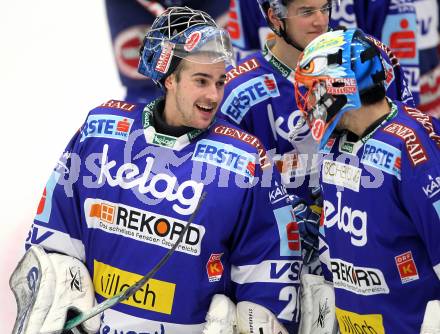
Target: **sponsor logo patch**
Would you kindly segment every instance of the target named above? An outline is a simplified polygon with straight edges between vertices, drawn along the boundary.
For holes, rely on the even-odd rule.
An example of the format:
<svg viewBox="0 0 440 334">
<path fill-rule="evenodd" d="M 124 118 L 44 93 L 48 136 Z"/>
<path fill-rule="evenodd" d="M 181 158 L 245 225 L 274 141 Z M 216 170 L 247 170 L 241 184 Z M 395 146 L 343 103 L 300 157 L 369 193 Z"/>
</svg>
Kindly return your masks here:
<svg viewBox="0 0 440 334">
<path fill-rule="evenodd" d="M 275 260 L 267 260 L 254 265 L 232 266 L 231 271 L 231 280 L 239 284 L 254 283 L 293 283 L 297 284 L 301 282 L 299 278 L 302 266 L 302 260 L 293 261 Z"/>
<path fill-rule="evenodd" d="M 421 124 L 425 130 L 428 134 L 429 138 L 435 142 L 438 147 L 439 149 L 440 147 L 440 136 L 436 134 L 433 127 L 432 120 L 430 116 L 419 111 L 419 110 L 407 107 L 405 107 L 405 111 L 407 112 L 409 116 Z"/>
<path fill-rule="evenodd" d="M 37 209 L 37 213 L 35 219 L 41 222 L 48 223 L 51 214 L 52 206 L 52 200 L 53 192 L 55 188 L 60 177 L 60 173 L 53 171 L 45 187 Z"/>
<path fill-rule="evenodd" d="M 328 78 L 330 79 L 326 79 L 326 84 L 327 92 L 330 94 L 340 95 L 347 94 L 352 94 L 356 92 L 357 91 L 356 80 L 353 78 Z M 343 84 L 342 86 L 340 85 Z"/>
<path fill-rule="evenodd" d="M 427 197 L 427 198 L 431 198 L 438 194 L 440 191 L 440 176 L 438 176 L 434 178 L 430 175 L 428 175 L 428 183 L 424 186 L 422 187 L 423 191 Z"/>
<path fill-rule="evenodd" d="M 406 149 L 413 166 L 416 166 L 425 162 L 428 161 L 428 157 L 419 139 L 413 130 L 401 124 L 393 122 L 383 128 L 383 131 L 391 134 L 401 139 L 405 142 Z"/>
<path fill-rule="evenodd" d="M 158 133 L 155 133 L 153 138 L 152 143 L 163 147 L 173 147 L 178 138 L 175 137 L 166 135 Z"/>
<path fill-rule="evenodd" d="M 131 112 L 136 106 L 135 104 L 131 104 L 123 101 L 114 100 L 110 100 L 106 102 L 102 104 L 101 103 L 101 107 L 114 109 L 125 110 L 123 111 Z"/>
<path fill-rule="evenodd" d="M 394 147 L 386 143 L 373 139 L 369 139 L 365 144 L 363 154 L 361 159 L 361 163 L 378 169 L 384 172 L 396 176 L 400 181 L 401 177 L 401 151 Z"/>
<path fill-rule="evenodd" d="M 208 276 L 209 282 L 216 282 L 220 280 L 224 271 L 224 268 L 222 263 L 221 260 L 223 253 L 219 253 L 221 254 L 211 254 L 209 259 L 206 265 L 207 274 Z"/>
<path fill-rule="evenodd" d="M 259 103 L 272 97 L 278 97 L 280 94 L 273 74 L 267 74 L 252 79 L 239 85 L 234 90 L 226 99 L 222 105 L 220 111 L 238 124 L 239 124 L 251 107 Z"/>
<path fill-rule="evenodd" d="M 346 141 L 342 142 L 341 140 L 340 145 L 340 149 L 342 152 L 351 153 L 349 154 L 353 153 L 354 143 Z"/>
<path fill-rule="evenodd" d="M 174 51 L 174 49 L 173 51 L 174 45 L 170 43 L 164 43 L 162 50 L 155 68 L 155 70 L 161 73 L 165 73 L 168 71 Z"/>
<path fill-rule="evenodd" d="M 26 240 L 26 243 L 30 243 L 34 245 L 37 245 L 43 243 L 53 235 L 55 233 L 47 229 L 41 228 L 43 227 L 38 227 L 34 224 L 28 234 L 28 236 Z"/>
<path fill-rule="evenodd" d="M 161 247 L 170 249 L 177 240 L 187 224 L 187 222 L 163 215 L 120 204 L 97 199 L 87 198 L 84 204 L 84 208 L 88 227 L 99 229 L 105 232 L 122 236 Z M 201 243 L 205 233 L 205 227 L 193 223 L 188 229 L 176 251 L 196 256 L 200 255 Z"/>
<path fill-rule="evenodd" d="M 280 256 L 301 256 L 301 245 L 298 224 L 295 220 L 290 206 L 284 206 L 273 211 L 277 222 L 280 239 Z"/>
<path fill-rule="evenodd" d="M 330 138 L 325 145 L 320 151 L 320 153 L 322 153 L 326 154 L 330 153 L 331 150 L 336 140 L 335 138 Z"/>
<path fill-rule="evenodd" d="M 165 314 L 171 314 L 174 298 L 176 284 L 152 278 L 132 296 L 121 302 L 126 305 Z M 142 278 L 142 275 L 123 270 L 98 261 L 94 259 L 94 267 L 93 282 L 96 293 L 107 299 L 112 297 L 135 283 Z"/>
<path fill-rule="evenodd" d="M 217 134 L 226 136 L 237 139 L 244 142 L 249 144 L 257 149 L 258 154 L 261 168 L 263 169 L 267 167 L 271 166 L 270 162 L 265 149 L 258 138 L 254 136 L 243 131 L 225 126 L 219 125 L 214 128 L 213 132 Z"/>
<path fill-rule="evenodd" d="M 194 31 L 188 36 L 185 43 L 184 48 L 187 52 L 190 52 L 197 46 L 201 39 L 201 32 L 199 31 Z"/>
<path fill-rule="evenodd" d="M 337 307 L 336 308 L 336 316 L 338 321 L 339 327 L 341 334 L 368 334 L 372 333 L 377 334 L 385 334 L 383 323 L 383 318 L 382 314 L 360 314 L 343 310 Z"/>
<path fill-rule="evenodd" d="M 256 69 L 261 66 L 260 65 L 255 57 L 237 65 L 226 73 L 226 79 L 225 83 L 227 84 L 228 83 L 232 80 L 240 76 L 245 73 L 249 72 Z"/>
<path fill-rule="evenodd" d="M 86 139 L 91 137 L 95 137 L 117 139 L 125 141 L 127 140 L 133 121 L 134 120 L 129 118 L 113 115 L 90 115 L 87 120 L 86 123 L 81 130 L 81 137 L 80 142 L 82 142 Z"/>
<path fill-rule="evenodd" d="M 255 174 L 255 162 L 256 158 L 254 156 L 247 152 L 227 144 L 206 139 L 203 139 L 198 142 L 192 157 L 192 160 L 208 163 L 231 171 L 247 177 L 252 181 Z"/>
<path fill-rule="evenodd" d="M 275 182 L 275 186 L 269 193 L 269 199 L 271 204 L 274 204 L 284 199 L 288 198 L 288 194 L 286 189 L 284 185 L 283 184 L 279 184 L 276 180 Z"/>
<path fill-rule="evenodd" d="M 72 291 L 75 290 L 81 292 L 83 291 L 83 287 L 82 278 L 84 274 L 82 274 L 81 269 L 82 268 L 78 267 L 72 266 L 74 267 L 69 267 L 69 273 L 68 278 L 70 275 L 70 287 Z"/>
<path fill-rule="evenodd" d="M 152 197 L 152 199 L 165 199 L 170 202 L 174 202 L 171 208 L 176 212 L 182 215 L 188 215 L 194 212 L 203 190 L 204 184 L 191 180 L 186 180 L 178 185 L 177 178 L 163 173 L 152 174 L 151 171 L 154 170 L 154 158 L 150 156 L 146 157 L 145 168 L 142 173 L 136 164 L 130 163 L 123 164 L 116 168 L 116 160 L 108 161 L 108 145 L 104 144 L 101 159 L 101 165 L 98 180 L 98 186 L 106 183 L 111 187 L 120 187 L 124 189 L 131 189 L 135 188 L 141 194 Z M 192 198 L 187 196 L 192 193 Z"/>
<path fill-rule="evenodd" d="M 413 252 L 409 251 L 405 253 L 395 257 L 395 261 L 397 268 L 398 269 L 402 284 L 403 284 L 419 279 L 418 273 L 415 262 L 412 256 L 412 253 Z"/>
<path fill-rule="evenodd" d="M 350 241 L 352 245 L 360 247 L 365 246 L 368 240 L 367 235 L 367 221 L 368 217 L 366 211 L 356 210 L 342 204 L 342 193 L 338 190 L 336 194 L 337 200 L 337 206 L 335 207 L 332 202 L 324 199 L 323 208 L 325 214 L 324 223 L 327 229 L 336 225 L 339 230 L 345 233 L 350 233 Z"/>
<path fill-rule="evenodd" d="M 355 266 L 354 264 L 338 259 L 331 259 L 331 269 L 334 287 L 341 289 L 360 295 L 369 296 L 379 294 L 389 294 L 389 289 L 384 276 L 382 272 L 376 268 Z"/>
<path fill-rule="evenodd" d="M 350 189 L 356 192 L 360 191 L 359 190 L 362 170 L 357 167 L 341 163 L 342 162 L 328 160 L 324 160 L 322 170 L 323 182 Z"/>
</svg>

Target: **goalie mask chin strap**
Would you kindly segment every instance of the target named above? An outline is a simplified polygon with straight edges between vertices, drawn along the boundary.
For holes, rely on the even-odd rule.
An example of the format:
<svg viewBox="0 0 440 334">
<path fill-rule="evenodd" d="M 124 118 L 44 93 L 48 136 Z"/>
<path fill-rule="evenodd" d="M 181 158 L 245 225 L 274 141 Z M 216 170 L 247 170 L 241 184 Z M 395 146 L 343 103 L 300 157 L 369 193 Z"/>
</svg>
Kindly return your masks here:
<svg viewBox="0 0 440 334">
<path fill-rule="evenodd" d="M 299 44 L 292 40 L 287 34 L 286 23 L 285 19 L 282 19 L 282 29 L 280 26 L 280 29 L 278 33 L 278 36 L 282 37 L 286 43 L 290 45 L 299 51 L 302 52 L 304 51 L 304 48 L 300 46 L 299 45 Z"/>
</svg>

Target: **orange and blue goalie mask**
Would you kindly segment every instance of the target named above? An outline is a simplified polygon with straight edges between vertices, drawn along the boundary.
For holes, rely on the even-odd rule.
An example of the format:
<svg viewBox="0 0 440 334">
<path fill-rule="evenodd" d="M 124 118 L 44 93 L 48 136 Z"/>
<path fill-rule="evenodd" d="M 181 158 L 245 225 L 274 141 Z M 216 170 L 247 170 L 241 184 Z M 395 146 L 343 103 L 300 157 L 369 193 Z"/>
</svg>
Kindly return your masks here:
<svg viewBox="0 0 440 334">
<path fill-rule="evenodd" d="M 347 29 L 328 32 L 314 39 L 305 49 L 301 55 L 295 73 L 295 96 L 298 107 L 302 112 L 311 130 L 313 138 L 318 141 L 321 148 L 326 144 L 344 113 L 361 107 L 360 92 L 366 91 L 381 82 L 384 72 L 381 57 L 375 46 L 368 41 L 362 31 L 357 29 Z"/>
</svg>

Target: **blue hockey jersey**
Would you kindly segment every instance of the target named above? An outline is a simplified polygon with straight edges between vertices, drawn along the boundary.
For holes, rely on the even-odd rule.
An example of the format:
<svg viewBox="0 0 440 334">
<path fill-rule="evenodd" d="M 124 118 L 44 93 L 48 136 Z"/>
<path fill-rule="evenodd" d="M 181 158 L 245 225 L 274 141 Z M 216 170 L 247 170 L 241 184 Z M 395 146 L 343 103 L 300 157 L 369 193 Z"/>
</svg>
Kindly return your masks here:
<svg viewBox="0 0 440 334">
<path fill-rule="evenodd" d="M 354 143 L 347 134 L 335 139 L 330 139 L 326 146 L 328 154 L 322 165 L 322 182 L 324 201 L 324 222 L 321 261 L 331 273 L 328 278 L 333 280 L 336 300 L 336 313 L 341 333 L 358 333 L 358 328 L 363 328 L 362 333 L 419 333 L 427 301 L 440 298 L 440 244 L 438 240 L 440 233 L 440 125 L 425 114 L 396 102 L 387 118 L 372 133 Z"/>
<path fill-rule="evenodd" d="M 243 59 L 236 67 L 229 70 L 227 74 L 225 96 L 220 109 L 221 114 L 231 122 L 236 124 L 241 128 L 257 136 L 273 156 L 277 167 L 288 190 L 303 198 L 309 197 L 308 186 L 317 186 L 320 182 L 316 179 L 309 183 L 309 174 L 315 175 L 319 166 L 316 143 L 311 136 L 307 124 L 303 124 L 298 130 L 294 131 L 297 124 L 302 119 L 302 115 L 296 104 L 294 93 L 294 72 L 273 55 L 267 46 L 263 53 L 257 52 Z M 296 137 L 292 140 L 292 133 L 296 132 Z"/>
<path fill-rule="evenodd" d="M 398 98 L 408 104 L 416 106 L 419 102 L 419 82 L 420 72 L 418 67 L 420 63 L 417 50 L 416 37 L 417 26 L 415 8 L 412 4 L 413 0 L 383 0 L 377 1 L 359 0 L 340 0 L 341 6 L 336 6 L 337 1 L 333 1 L 332 15 L 330 25 L 333 29 L 339 25 L 361 28 L 366 33 L 383 42 L 385 48 L 394 53 L 393 55 L 383 53 L 384 59 L 393 58 L 393 62 L 397 61 L 395 57 L 400 61 L 401 67 L 398 72 L 394 73 L 396 80 L 405 80 L 399 78 L 403 69 L 411 92 L 413 101 L 406 97 L 407 93 L 401 94 Z M 239 59 L 243 57 L 262 49 L 271 32 L 259 8 L 256 0 L 231 0 L 228 28 L 234 48 Z M 389 95 L 392 99 L 396 96 Z"/>
<path fill-rule="evenodd" d="M 155 266 L 176 241 L 193 213 L 202 194 L 207 193 L 205 199 L 175 252 L 153 278 L 130 298 L 103 313 L 100 333 L 201 333 L 212 296 L 217 293 L 229 295 L 234 301 L 248 300 L 269 308 L 291 332 L 295 334 L 299 313 L 297 303 L 301 257 L 298 227 L 293 218 L 287 194 L 263 147 L 257 138 L 222 121 L 215 121 L 207 131 L 194 130 L 178 138 L 157 133 L 152 123 L 152 110 L 161 104 L 155 101 L 146 106 L 111 100 L 92 110 L 78 133 L 73 137 L 56 166 L 47 184 L 26 245 L 42 245 L 46 250 L 60 252 L 76 257 L 85 262 L 92 277 L 98 303 L 113 296 L 138 280 Z"/>
<path fill-rule="evenodd" d="M 294 93 L 294 71 L 284 64 L 270 51 L 271 41 L 268 41 L 267 45 L 262 52 L 256 52 L 243 59 L 236 67 L 229 70 L 227 74 L 225 96 L 220 109 L 221 114 L 231 122 L 236 124 L 241 128 L 257 136 L 263 144 L 273 155 L 288 191 L 306 199 L 310 200 L 309 188 L 319 185 L 319 167 L 320 157 L 317 153 L 317 144 L 311 135 L 308 125 L 304 123 L 300 128 L 302 114 L 296 104 Z M 381 42 L 369 36 L 376 45 L 387 61 L 386 75 L 388 88 L 387 93 L 390 97 L 412 102 L 412 97 L 407 87 L 398 62 L 391 51 Z"/>
</svg>

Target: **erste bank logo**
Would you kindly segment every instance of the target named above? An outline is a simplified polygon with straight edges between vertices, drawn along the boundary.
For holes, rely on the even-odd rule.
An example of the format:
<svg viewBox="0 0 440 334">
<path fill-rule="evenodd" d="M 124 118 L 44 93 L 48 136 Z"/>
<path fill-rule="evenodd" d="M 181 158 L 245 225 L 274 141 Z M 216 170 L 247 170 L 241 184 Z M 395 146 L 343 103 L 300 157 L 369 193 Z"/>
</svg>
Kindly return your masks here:
<svg viewBox="0 0 440 334">
<path fill-rule="evenodd" d="M 85 124 L 81 130 L 81 137 L 80 142 L 82 142 L 86 139 L 92 137 L 96 137 L 116 139 L 126 141 L 128 137 L 133 121 L 133 119 L 115 115 L 90 115 L 87 120 Z"/>
<path fill-rule="evenodd" d="M 234 121 L 239 124 L 251 107 L 259 103 L 272 97 L 278 97 L 280 94 L 275 78 L 273 74 L 264 74 L 266 75 L 259 76 L 243 83 L 234 89 L 234 90 L 226 99 L 222 105 L 220 111 L 224 114 L 228 116 Z"/>
<path fill-rule="evenodd" d="M 253 155 L 243 150 L 237 148 L 231 145 L 206 139 L 203 139 L 198 142 L 192 157 L 192 160 L 203 162 L 217 166 L 247 177 L 252 181 L 254 177 L 255 173 L 256 156 Z"/>
</svg>

